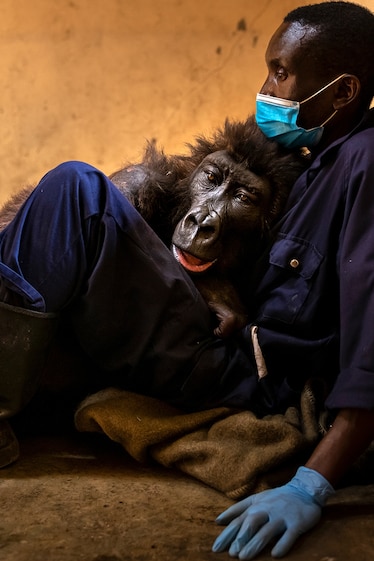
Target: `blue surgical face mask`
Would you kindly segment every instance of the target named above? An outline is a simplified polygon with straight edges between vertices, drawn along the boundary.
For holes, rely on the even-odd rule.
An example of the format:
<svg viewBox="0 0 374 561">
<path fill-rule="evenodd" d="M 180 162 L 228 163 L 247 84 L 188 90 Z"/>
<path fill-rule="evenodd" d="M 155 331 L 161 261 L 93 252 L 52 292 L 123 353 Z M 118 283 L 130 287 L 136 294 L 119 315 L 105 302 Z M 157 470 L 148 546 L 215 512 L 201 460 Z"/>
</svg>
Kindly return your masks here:
<svg viewBox="0 0 374 561">
<path fill-rule="evenodd" d="M 318 95 L 347 74 L 342 74 L 312 95 L 300 102 L 284 99 L 262 94 L 257 94 L 256 101 L 256 120 L 259 127 L 267 138 L 275 140 L 280 144 L 288 148 L 294 148 L 305 147 L 310 148 L 318 144 L 322 136 L 324 130 L 324 126 L 337 112 L 337 110 L 332 113 L 328 119 L 323 122 L 320 126 L 310 129 L 305 129 L 297 125 L 297 120 L 299 115 L 300 105 L 305 103 Z"/>
</svg>

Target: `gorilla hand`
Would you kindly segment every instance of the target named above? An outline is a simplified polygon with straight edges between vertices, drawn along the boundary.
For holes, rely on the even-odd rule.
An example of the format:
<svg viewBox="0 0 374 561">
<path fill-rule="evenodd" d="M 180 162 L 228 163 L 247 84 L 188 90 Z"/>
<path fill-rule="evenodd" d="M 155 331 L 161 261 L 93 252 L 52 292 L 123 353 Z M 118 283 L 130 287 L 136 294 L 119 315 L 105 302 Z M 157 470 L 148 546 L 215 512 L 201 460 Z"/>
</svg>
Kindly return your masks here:
<svg viewBox="0 0 374 561">
<path fill-rule="evenodd" d="M 219 325 L 214 330 L 215 335 L 221 338 L 226 338 L 243 328 L 247 322 L 247 315 L 240 310 L 234 310 L 230 308 L 224 303 L 208 301 L 207 303 L 209 308 L 215 315 Z"/>
<path fill-rule="evenodd" d="M 195 284 L 209 307 L 216 317 L 218 324 L 214 331 L 215 335 L 222 338 L 226 338 L 243 328 L 247 322 L 247 312 L 238 294 L 236 289 L 230 281 L 220 276 L 208 275 L 195 275 L 194 280 Z"/>
</svg>

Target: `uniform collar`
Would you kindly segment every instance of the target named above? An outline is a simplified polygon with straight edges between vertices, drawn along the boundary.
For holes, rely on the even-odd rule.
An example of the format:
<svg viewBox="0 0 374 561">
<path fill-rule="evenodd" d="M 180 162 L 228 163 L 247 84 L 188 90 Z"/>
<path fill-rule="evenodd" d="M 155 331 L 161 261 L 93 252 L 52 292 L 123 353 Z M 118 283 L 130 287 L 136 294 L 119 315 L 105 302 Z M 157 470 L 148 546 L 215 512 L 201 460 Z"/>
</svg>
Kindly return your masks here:
<svg viewBox="0 0 374 561">
<path fill-rule="evenodd" d="M 318 168 L 322 166 L 326 161 L 330 159 L 333 154 L 336 153 L 340 146 L 350 138 L 356 134 L 360 131 L 365 129 L 374 127 L 374 108 L 366 111 L 361 120 L 350 132 L 343 136 L 339 138 L 331 144 L 324 150 L 315 157 L 317 158 L 311 160 L 311 164 L 309 170 Z"/>
<path fill-rule="evenodd" d="M 292 189 L 287 202 L 286 211 L 293 207 L 296 202 L 301 198 L 308 188 L 319 171 L 327 162 L 332 160 L 342 144 L 361 130 L 373 127 L 374 125 L 374 108 L 365 113 L 365 114 L 359 123 L 346 135 L 338 139 L 319 154 L 318 154 L 314 160 L 312 158 L 310 165 L 300 176 L 296 181 Z"/>
</svg>

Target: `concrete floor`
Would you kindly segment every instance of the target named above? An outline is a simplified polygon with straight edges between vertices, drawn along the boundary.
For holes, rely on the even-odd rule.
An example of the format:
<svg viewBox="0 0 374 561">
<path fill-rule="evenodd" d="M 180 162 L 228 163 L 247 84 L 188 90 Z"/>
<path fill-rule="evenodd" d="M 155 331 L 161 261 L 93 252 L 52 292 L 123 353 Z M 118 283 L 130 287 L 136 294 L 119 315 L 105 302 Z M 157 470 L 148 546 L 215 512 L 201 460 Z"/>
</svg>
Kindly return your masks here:
<svg viewBox="0 0 374 561">
<path fill-rule="evenodd" d="M 156 466 L 146 466 L 135 463 L 118 446 L 98 435 L 76 434 L 60 435 L 28 436 L 21 437 L 22 456 L 17 463 L 0 471 L 1 510 L 0 523 L 0 561 L 150 561 L 154 560 L 171 561 L 223 561 L 230 558 L 227 553 L 214 554 L 209 550 L 219 530 L 214 521 L 215 516 L 232 503 L 225 496 L 182 474 Z M 342 488 L 330 502 L 318 527 L 302 538 L 287 557 L 288 561 L 372 561 L 374 557 L 374 483 L 363 486 L 353 486 Z M 271 559 L 267 550 L 258 560 Z"/>
</svg>

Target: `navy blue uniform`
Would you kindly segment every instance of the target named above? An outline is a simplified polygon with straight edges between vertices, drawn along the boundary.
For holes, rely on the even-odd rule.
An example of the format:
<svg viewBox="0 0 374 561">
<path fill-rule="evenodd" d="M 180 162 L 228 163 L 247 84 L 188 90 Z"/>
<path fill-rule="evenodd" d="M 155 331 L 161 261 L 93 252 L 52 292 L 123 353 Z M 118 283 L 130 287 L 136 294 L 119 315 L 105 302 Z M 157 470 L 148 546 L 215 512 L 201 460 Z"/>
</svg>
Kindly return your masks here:
<svg viewBox="0 0 374 561">
<path fill-rule="evenodd" d="M 107 177 L 89 165 L 79 162 L 67 162 L 50 171 L 41 181 L 12 222 L 0 235 L 0 300 L 39 311 L 61 312 L 70 323 L 83 349 L 103 371 L 102 385 L 114 384 L 136 391 L 160 397 L 189 408 L 205 407 L 219 403 L 244 379 L 247 390 L 240 393 L 240 403 L 248 402 L 256 385 L 256 377 L 250 357 L 235 342 L 226 343 L 214 337 L 211 314 L 191 280 L 167 248 Z"/>
<path fill-rule="evenodd" d="M 253 353 L 249 326 L 237 337 L 225 342 L 213 337 L 210 313 L 190 280 L 168 250 L 106 177 L 91 166 L 77 162 L 64 163 L 44 177 L 16 218 L 0 236 L 0 298 L 6 301 L 16 292 L 20 305 L 42 311 L 60 311 L 68 317 L 83 348 L 120 386 L 163 398 L 188 408 L 208 407 L 222 403 L 252 408 L 262 414 L 282 410 L 298 396 L 304 382 L 311 376 L 325 377 L 332 389 L 326 404 L 331 408 L 351 407 L 374 408 L 374 338 L 372 334 L 374 312 L 374 116 L 372 110 L 365 123 L 333 144 L 316 159 L 296 183 L 289 198 L 288 207 L 276 231 L 275 241 L 259 267 L 260 276 L 251 311 L 251 323 L 258 326 L 258 335 L 268 374 L 259 381 Z"/>
<path fill-rule="evenodd" d="M 254 320 L 259 326 L 258 336 L 269 374 L 267 379 L 274 384 L 273 393 L 291 388 L 298 389 L 308 376 L 322 376 L 330 381 L 332 389 L 326 404 L 331 408 L 355 407 L 373 409 L 374 405 L 374 130 L 374 113 L 372 109 L 365 123 L 327 148 L 310 166 L 295 184 L 288 202 L 288 208 L 281 222 L 255 297 L 256 307 Z"/>
</svg>

